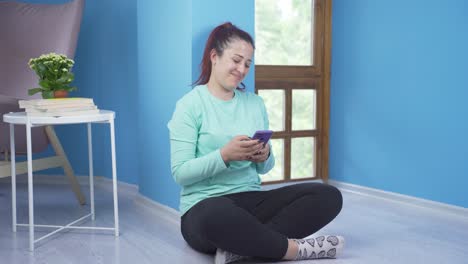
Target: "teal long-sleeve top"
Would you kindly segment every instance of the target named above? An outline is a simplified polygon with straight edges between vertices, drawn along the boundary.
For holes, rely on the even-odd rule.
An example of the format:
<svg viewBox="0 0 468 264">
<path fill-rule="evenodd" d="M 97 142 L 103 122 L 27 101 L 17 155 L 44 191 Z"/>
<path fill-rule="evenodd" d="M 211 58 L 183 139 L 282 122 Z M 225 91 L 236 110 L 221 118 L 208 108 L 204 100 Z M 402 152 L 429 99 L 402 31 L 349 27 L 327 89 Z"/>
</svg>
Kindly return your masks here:
<svg viewBox="0 0 468 264">
<path fill-rule="evenodd" d="M 268 129 L 269 124 L 266 109 L 262 98 L 253 93 L 236 90 L 233 99 L 226 101 L 217 98 L 210 93 L 206 85 L 200 85 L 195 87 L 178 101 L 172 117 L 168 124 L 171 150 L 171 169 L 173 177 L 177 183 L 181 186 L 180 211 L 182 215 L 198 202 L 206 198 L 232 193 L 259 190 L 261 181 L 258 174 L 265 174 L 274 167 L 274 156 L 270 146 L 270 156 L 265 162 L 255 163 L 248 161 L 233 161 L 226 165 L 221 157 L 220 149 L 234 137 L 240 135 L 252 136 L 258 130 Z"/>
</svg>

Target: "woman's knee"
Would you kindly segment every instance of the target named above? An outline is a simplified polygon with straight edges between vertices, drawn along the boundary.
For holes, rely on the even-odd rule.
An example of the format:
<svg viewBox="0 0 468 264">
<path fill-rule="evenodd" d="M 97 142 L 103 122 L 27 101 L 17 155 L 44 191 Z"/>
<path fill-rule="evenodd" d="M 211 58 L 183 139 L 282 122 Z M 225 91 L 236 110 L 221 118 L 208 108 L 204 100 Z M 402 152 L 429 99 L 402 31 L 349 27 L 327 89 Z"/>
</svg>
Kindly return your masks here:
<svg viewBox="0 0 468 264">
<path fill-rule="evenodd" d="M 320 199 L 326 206 L 330 211 L 336 215 L 341 211 L 343 203 L 343 198 L 341 193 L 339 189 L 334 186 L 328 184 L 318 183 L 304 183 L 302 188 L 306 189 L 306 192 L 314 197 L 320 197 Z"/>
<path fill-rule="evenodd" d="M 232 200 L 224 197 L 211 197 L 213 198 L 208 198 L 200 202 L 191 209 L 194 209 L 197 216 L 198 228 L 200 232 L 205 234 L 210 233 L 224 222 L 225 222 L 226 213 L 230 211 L 230 209 L 233 205 Z"/>
<path fill-rule="evenodd" d="M 330 185 L 325 185 L 327 190 L 324 195 L 329 203 L 331 207 L 332 206 L 335 210 L 337 216 L 340 211 L 341 211 L 343 204 L 343 198 L 342 194 L 340 190 L 334 186 Z"/>
</svg>

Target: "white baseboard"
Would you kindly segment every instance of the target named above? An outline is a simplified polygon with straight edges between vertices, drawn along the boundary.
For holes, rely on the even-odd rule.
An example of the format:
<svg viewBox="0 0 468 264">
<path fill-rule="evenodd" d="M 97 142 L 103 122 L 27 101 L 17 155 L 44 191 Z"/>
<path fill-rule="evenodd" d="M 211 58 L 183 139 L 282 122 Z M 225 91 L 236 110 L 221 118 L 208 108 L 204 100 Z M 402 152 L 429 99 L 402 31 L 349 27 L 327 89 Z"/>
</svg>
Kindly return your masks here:
<svg viewBox="0 0 468 264">
<path fill-rule="evenodd" d="M 415 197 L 353 184 L 333 180 L 329 180 L 329 184 L 333 185 L 342 191 L 375 198 L 382 199 L 393 202 L 402 203 L 406 205 L 420 207 L 432 210 L 435 212 L 443 214 L 451 214 L 460 218 L 468 221 L 468 208 L 457 206 Z M 174 224 L 180 225 L 180 213 L 176 210 L 170 207 L 161 204 L 139 193 L 137 185 L 123 182 L 118 182 L 118 192 L 125 192 L 132 195 L 135 195 L 134 202 L 143 207 L 148 209 L 152 212 L 156 213 L 158 217 L 162 217 Z M 38 175 L 34 174 L 34 183 L 51 184 L 69 184 L 68 179 L 63 175 Z M 95 185 L 112 191 L 112 180 L 102 176 L 95 176 Z M 300 182 L 287 183 L 267 185 L 262 186 L 263 190 L 273 189 L 292 184 L 296 184 Z M 78 182 L 83 186 L 89 186 L 89 176 L 77 176 Z M 27 183 L 27 175 L 19 175 L 17 178 L 17 183 Z M 1 178 L 0 183 L 10 181 L 10 178 Z M 312 182 L 323 182 L 320 180 L 316 180 Z"/>
<path fill-rule="evenodd" d="M 338 181 L 333 180 L 329 180 L 329 184 L 333 185 L 343 191 L 357 194 L 381 199 L 394 202 L 402 203 L 406 205 L 421 207 L 427 209 L 433 210 L 438 213 L 445 214 L 452 214 L 455 216 L 463 218 L 468 221 L 468 208 L 453 205 L 420 198 L 382 190 Z"/>
<path fill-rule="evenodd" d="M 149 198 L 148 198 L 140 193 L 138 193 L 134 201 L 136 203 L 154 213 L 159 217 L 161 217 L 167 220 L 171 223 L 175 225 L 180 226 L 180 217 L 181 217 L 180 213 L 176 210 L 170 207 L 161 204 Z"/>
</svg>

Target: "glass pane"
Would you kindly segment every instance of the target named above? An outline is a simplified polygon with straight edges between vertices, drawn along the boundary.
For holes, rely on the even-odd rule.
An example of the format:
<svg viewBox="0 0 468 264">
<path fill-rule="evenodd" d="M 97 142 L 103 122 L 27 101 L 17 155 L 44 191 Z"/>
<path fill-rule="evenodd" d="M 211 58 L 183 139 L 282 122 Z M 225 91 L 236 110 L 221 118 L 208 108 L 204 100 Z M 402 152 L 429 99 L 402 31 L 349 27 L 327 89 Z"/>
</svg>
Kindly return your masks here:
<svg viewBox="0 0 468 264">
<path fill-rule="evenodd" d="M 293 138 L 291 148 L 291 178 L 294 179 L 310 177 L 315 177 L 315 138 L 311 137 L 305 137 L 303 138 Z"/>
<path fill-rule="evenodd" d="M 285 94 L 284 90 L 278 90 L 258 90 L 258 95 L 262 97 L 265 103 L 269 119 L 269 126 L 270 130 L 277 131 L 284 131 L 285 115 Z"/>
<path fill-rule="evenodd" d="M 313 64 L 313 38 L 314 18 L 314 0 L 255 0 L 255 37 L 256 41 L 255 62 L 258 65 L 303 65 L 308 66 Z"/>
<path fill-rule="evenodd" d="M 316 90 L 308 89 L 310 90 L 302 90 L 296 89 L 292 91 L 292 130 L 309 130 L 316 129 Z"/>
<path fill-rule="evenodd" d="M 262 182 L 272 181 L 283 180 L 284 178 L 284 140 L 282 139 L 272 139 L 271 142 L 273 151 L 275 158 L 275 165 L 274 167 L 271 171 L 264 175 L 260 175 Z"/>
</svg>

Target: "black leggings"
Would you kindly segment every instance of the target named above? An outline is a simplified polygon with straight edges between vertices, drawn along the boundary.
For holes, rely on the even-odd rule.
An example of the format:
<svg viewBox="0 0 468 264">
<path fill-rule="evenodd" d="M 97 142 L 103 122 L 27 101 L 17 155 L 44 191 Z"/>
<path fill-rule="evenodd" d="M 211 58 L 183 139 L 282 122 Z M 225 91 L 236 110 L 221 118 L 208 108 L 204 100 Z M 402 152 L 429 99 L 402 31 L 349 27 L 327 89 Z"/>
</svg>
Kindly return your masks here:
<svg viewBox="0 0 468 264">
<path fill-rule="evenodd" d="M 239 255 L 279 260 L 286 254 L 288 245 L 287 238 L 302 238 L 314 233 L 332 221 L 338 214 L 342 207 L 342 196 L 338 189 L 329 185 L 318 183 L 301 183 L 267 191 L 258 191 L 235 193 L 217 197 L 208 198 L 199 202 L 183 215 L 181 219 L 181 229 L 183 237 L 192 248 L 203 253 L 214 253 L 219 248 Z"/>
</svg>

